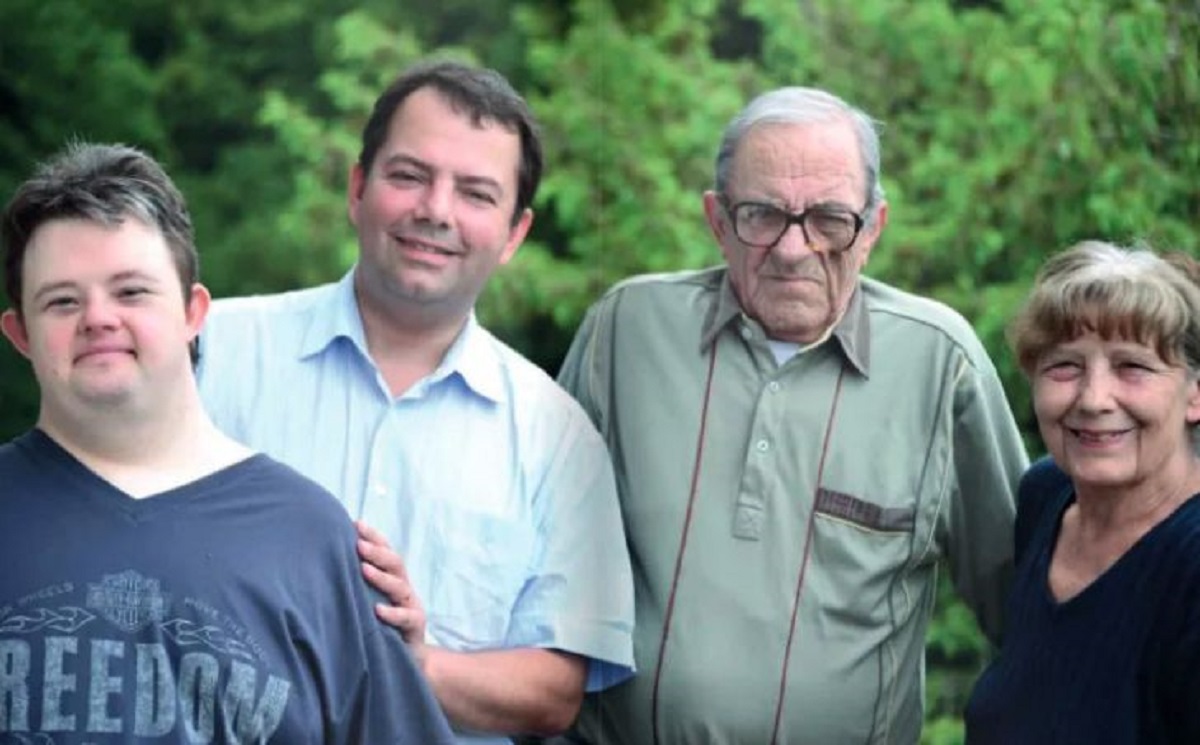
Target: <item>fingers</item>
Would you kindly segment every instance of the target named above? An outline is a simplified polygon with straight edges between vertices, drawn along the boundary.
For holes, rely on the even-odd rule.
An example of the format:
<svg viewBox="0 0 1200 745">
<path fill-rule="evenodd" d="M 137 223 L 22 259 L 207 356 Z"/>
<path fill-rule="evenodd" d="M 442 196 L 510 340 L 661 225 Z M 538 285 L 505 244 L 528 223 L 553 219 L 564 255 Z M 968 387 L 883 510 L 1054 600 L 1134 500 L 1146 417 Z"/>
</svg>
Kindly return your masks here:
<svg viewBox="0 0 1200 745">
<path fill-rule="evenodd" d="M 373 542 L 369 540 L 360 538 L 357 545 L 359 555 L 363 562 L 372 565 L 380 570 L 397 576 L 407 581 L 407 570 L 401 557 L 384 542 L 383 544 Z"/>
<path fill-rule="evenodd" d="M 356 520 L 354 524 L 360 539 L 367 541 L 369 543 L 381 546 L 387 548 L 391 548 L 385 536 L 379 531 L 375 529 L 362 520 Z"/>
<path fill-rule="evenodd" d="M 390 546 L 383 534 L 361 521 L 355 521 L 359 538 L 357 547 L 362 563 L 362 570 L 365 580 L 392 604 L 376 604 L 376 614 L 381 621 L 398 629 L 407 643 L 415 645 L 423 645 L 426 623 L 423 605 L 411 584 L 403 560 Z"/>
<path fill-rule="evenodd" d="M 380 568 L 369 562 L 362 562 L 362 568 L 363 576 L 370 585 L 382 594 L 393 604 L 405 607 L 421 607 L 420 601 L 406 576 L 403 572 L 398 573 Z"/>
<path fill-rule="evenodd" d="M 364 563 L 363 568 L 365 578 L 382 593 L 387 597 L 391 604 L 379 603 L 375 605 L 375 611 L 378 618 L 385 623 L 398 629 L 405 641 L 410 644 L 422 644 L 424 641 L 426 622 L 425 612 L 418 596 L 408 582 Z"/>
<path fill-rule="evenodd" d="M 420 608 L 407 608 L 384 604 L 376 604 L 375 611 L 378 618 L 383 622 L 399 630 L 404 640 L 409 643 L 422 643 L 424 639 L 425 627 L 425 614 Z"/>
</svg>

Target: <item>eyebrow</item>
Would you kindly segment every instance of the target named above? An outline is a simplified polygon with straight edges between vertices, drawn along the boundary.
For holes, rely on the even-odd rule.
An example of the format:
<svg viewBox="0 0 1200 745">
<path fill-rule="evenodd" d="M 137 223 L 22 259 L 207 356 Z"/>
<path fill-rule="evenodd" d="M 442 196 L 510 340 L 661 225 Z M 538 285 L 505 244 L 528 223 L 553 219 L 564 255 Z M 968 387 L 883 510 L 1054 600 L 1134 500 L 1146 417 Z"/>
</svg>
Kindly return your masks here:
<svg viewBox="0 0 1200 745">
<path fill-rule="evenodd" d="M 808 210 L 815 209 L 837 210 L 851 212 L 858 212 L 852 205 L 836 200 L 826 200 L 815 202 L 807 207 Z"/>
<path fill-rule="evenodd" d="M 60 281 L 41 286 L 32 296 L 30 300 L 38 300 L 47 295 L 63 290 L 72 289 L 76 286 L 76 282 L 66 281 Z"/>
<path fill-rule="evenodd" d="M 857 213 L 854 207 L 839 200 L 822 200 L 813 202 L 802 208 L 799 212 L 804 212 L 812 210 L 836 210 Z M 733 202 L 734 205 L 745 203 L 765 204 L 788 212 L 792 209 L 777 198 L 764 196 L 759 198 L 752 198 Z"/>
<path fill-rule="evenodd" d="M 416 168 L 426 173 L 433 173 L 436 169 L 428 163 L 410 155 L 400 153 L 389 156 L 382 163 L 383 168 L 399 165 L 408 165 Z M 454 173 L 455 184 L 464 185 L 487 186 L 502 194 L 504 193 L 504 188 L 497 180 L 487 176 Z"/>
</svg>

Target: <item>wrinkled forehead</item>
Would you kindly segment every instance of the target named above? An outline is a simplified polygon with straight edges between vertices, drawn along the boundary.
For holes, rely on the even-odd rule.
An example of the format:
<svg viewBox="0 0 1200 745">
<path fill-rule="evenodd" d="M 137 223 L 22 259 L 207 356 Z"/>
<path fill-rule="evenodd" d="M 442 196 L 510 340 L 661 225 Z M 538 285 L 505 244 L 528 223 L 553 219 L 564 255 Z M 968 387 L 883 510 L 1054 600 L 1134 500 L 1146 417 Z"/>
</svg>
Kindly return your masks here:
<svg viewBox="0 0 1200 745">
<path fill-rule="evenodd" d="M 770 121 L 757 124 L 748 130 L 734 152 L 730 172 L 730 185 L 736 188 L 752 188 L 773 185 L 809 186 L 827 189 L 844 188 L 858 193 L 865 189 L 863 160 L 857 140 L 848 121 L 839 118 L 824 121 L 799 123 Z"/>
</svg>

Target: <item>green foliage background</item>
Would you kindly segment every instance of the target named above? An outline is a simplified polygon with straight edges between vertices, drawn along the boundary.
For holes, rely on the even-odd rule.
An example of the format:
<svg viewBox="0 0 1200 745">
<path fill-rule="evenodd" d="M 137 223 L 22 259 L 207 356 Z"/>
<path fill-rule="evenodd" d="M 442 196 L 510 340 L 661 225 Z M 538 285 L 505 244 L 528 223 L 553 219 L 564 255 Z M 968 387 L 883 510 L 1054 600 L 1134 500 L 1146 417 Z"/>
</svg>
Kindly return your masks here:
<svg viewBox="0 0 1200 745">
<path fill-rule="evenodd" d="M 431 52 L 497 67 L 528 95 L 546 130 L 548 168 L 530 241 L 491 284 L 479 308 L 486 323 L 553 372 L 585 307 L 609 284 L 632 273 L 708 265 L 720 259 L 704 225 L 699 193 L 711 183 L 711 166 L 722 125 L 753 95 L 778 84 L 828 87 L 883 121 L 884 181 L 891 207 L 889 225 L 867 273 L 950 303 L 970 318 L 993 354 L 1035 456 L 1038 450 L 1026 389 L 1003 342 L 1003 329 L 1045 256 L 1088 236 L 1196 252 L 1200 234 L 1200 8 L 1194 0 L 630 0 L 202 0 L 186 3 L 163 0 L 5 0 L 0 11 L 0 193 L 8 195 L 34 164 L 73 137 L 140 144 L 165 162 L 191 200 L 206 281 L 217 297 L 290 288 L 336 279 L 353 261 L 356 248 L 345 218 L 345 176 L 357 152 L 357 135 L 378 90 L 406 64 Z M 929 636 L 929 744 L 961 741 L 958 711 L 988 652 L 967 612 L 946 593 Z M 38 404 L 27 364 L 6 346 L 0 352 L 0 441 L 32 425 Z"/>
</svg>

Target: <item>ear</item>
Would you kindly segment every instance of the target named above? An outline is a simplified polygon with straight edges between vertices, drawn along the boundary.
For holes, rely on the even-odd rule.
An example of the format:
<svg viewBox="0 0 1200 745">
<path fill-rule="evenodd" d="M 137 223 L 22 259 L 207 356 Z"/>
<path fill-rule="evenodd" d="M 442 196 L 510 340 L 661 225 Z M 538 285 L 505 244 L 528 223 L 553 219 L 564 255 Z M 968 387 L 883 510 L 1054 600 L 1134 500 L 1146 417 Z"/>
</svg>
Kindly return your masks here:
<svg viewBox="0 0 1200 745">
<path fill-rule="evenodd" d="M 5 336 L 22 355 L 28 359 L 30 355 L 30 346 L 27 331 L 22 318 L 16 310 L 9 308 L 0 315 L 0 328 Z"/>
<path fill-rule="evenodd" d="M 510 229 L 510 234 L 499 259 L 499 264 L 507 264 L 515 254 L 527 235 L 532 225 L 534 213 L 531 208 L 525 208 L 517 222 Z"/>
<path fill-rule="evenodd" d="M 357 161 L 351 168 L 348 176 L 347 199 L 348 216 L 352 224 L 357 226 L 358 218 L 358 210 L 366 183 L 366 175 Z"/>
<path fill-rule="evenodd" d="M 199 283 L 195 283 L 191 287 L 185 309 L 185 322 L 189 332 L 188 338 L 189 343 L 198 336 L 211 304 L 211 295 L 205 286 Z"/>
<path fill-rule="evenodd" d="M 709 190 L 703 194 L 703 202 L 706 220 L 726 262 L 731 265 L 735 263 L 737 256 L 736 246 L 741 246 L 734 232 L 728 212 L 715 191 Z"/>
<path fill-rule="evenodd" d="M 715 191 L 709 189 L 703 193 L 703 204 L 706 217 L 709 227 L 717 241 L 723 244 L 727 236 L 731 234 L 731 226 L 728 220 L 728 214 Z"/>
<path fill-rule="evenodd" d="M 1200 375 L 1189 374 L 1187 383 L 1188 389 L 1187 405 L 1185 414 L 1186 422 L 1190 425 L 1195 425 L 1200 422 Z"/>
<path fill-rule="evenodd" d="M 859 244 L 859 270 L 865 265 L 883 230 L 887 223 L 889 211 L 887 201 L 882 201 L 876 208 L 874 219 L 870 222 L 869 227 L 865 227 L 857 240 Z"/>
</svg>

